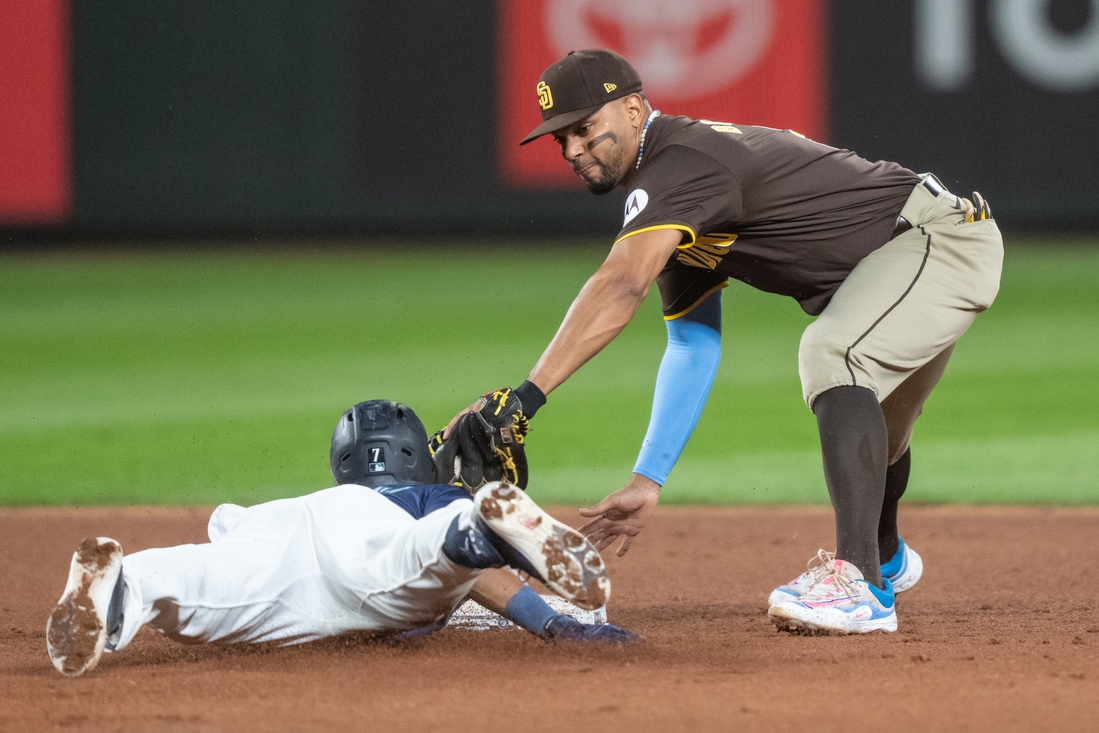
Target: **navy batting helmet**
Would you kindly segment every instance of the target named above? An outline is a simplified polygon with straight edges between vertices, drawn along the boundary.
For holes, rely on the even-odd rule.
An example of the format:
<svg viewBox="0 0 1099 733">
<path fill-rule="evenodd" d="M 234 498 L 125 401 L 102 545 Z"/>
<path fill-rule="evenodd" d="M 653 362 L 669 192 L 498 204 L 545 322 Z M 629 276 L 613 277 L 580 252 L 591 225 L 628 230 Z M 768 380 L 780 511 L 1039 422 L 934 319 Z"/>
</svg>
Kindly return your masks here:
<svg viewBox="0 0 1099 733">
<path fill-rule="evenodd" d="M 337 484 L 356 484 L 371 487 L 409 483 L 430 483 L 434 481 L 434 469 L 429 453 L 425 428 L 412 409 L 402 404 L 386 400 L 372 400 L 357 404 L 342 415 L 333 433 L 330 455 L 330 469 Z"/>
</svg>

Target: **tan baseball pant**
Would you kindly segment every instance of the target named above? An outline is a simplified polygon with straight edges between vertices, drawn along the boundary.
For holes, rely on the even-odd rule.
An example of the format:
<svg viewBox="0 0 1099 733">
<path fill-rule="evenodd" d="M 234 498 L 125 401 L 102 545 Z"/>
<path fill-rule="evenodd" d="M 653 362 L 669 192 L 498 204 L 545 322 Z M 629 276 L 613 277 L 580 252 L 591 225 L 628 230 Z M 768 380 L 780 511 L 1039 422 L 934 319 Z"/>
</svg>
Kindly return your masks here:
<svg viewBox="0 0 1099 733">
<path fill-rule="evenodd" d="M 921 413 L 924 402 L 941 377 L 958 338 L 969 328 L 978 313 L 990 307 L 998 291 L 1003 257 L 1002 237 L 993 219 L 966 223 L 974 208 L 971 202 L 947 192 L 935 195 L 922 184 L 916 186 L 900 214 L 914 225 L 863 259 L 851 272 L 819 317 L 804 331 L 799 350 L 799 367 L 804 397 L 811 410 L 817 395 L 837 386 L 860 386 L 874 391 L 885 413 L 889 436 L 889 464 L 896 462 L 908 448 L 914 422 Z"/>
</svg>

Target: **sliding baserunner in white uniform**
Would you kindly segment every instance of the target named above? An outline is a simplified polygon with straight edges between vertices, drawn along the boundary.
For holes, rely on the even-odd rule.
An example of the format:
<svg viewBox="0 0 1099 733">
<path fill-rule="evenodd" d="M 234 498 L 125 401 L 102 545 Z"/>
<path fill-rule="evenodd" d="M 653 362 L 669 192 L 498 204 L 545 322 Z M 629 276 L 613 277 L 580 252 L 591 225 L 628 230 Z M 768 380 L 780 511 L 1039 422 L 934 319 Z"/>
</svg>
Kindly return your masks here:
<svg viewBox="0 0 1099 733">
<path fill-rule="evenodd" d="M 339 486 L 301 497 L 279 500 L 246 508 L 228 504 L 217 507 L 208 524 L 209 543 L 143 550 L 124 557 L 119 543 L 105 537 L 85 539 L 73 557 L 68 584 L 47 625 L 47 647 L 55 668 L 72 677 L 94 668 L 104 650 L 121 651 L 145 624 L 180 642 L 269 642 L 293 644 L 356 631 L 393 632 L 440 628 L 468 595 L 542 637 L 619 642 L 640 638 L 613 625 L 584 625 L 552 611 L 532 589 L 507 570 L 490 570 L 510 566 L 529 573 L 578 607 L 591 609 L 605 605 L 611 588 L 600 556 L 583 536 L 549 516 L 516 486 L 494 481 L 473 493 L 457 486 L 429 483 L 435 478 L 423 426 L 410 408 L 381 400 L 359 404 L 344 414 L 333 438 L 332 464 Z"/>
</svg>

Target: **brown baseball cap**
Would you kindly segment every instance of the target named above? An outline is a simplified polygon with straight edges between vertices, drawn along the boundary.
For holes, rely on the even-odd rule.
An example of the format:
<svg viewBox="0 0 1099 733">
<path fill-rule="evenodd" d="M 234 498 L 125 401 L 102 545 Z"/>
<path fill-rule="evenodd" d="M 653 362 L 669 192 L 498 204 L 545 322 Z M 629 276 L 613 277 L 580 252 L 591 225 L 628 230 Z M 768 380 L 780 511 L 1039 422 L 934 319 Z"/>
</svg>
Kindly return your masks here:
<svg viewBox="0 0 1099 733">
<path fill-rule="evenodd" d="M 573 51 L 547 68 L 536 86 L 543 122 L 519 143 L 523 145 L 541 136 L 576 123 L 596 111 L 608 102 L 642 90 L 641 80 L 635 69 L 620 55 L 607 49 Z"/>
</svg>

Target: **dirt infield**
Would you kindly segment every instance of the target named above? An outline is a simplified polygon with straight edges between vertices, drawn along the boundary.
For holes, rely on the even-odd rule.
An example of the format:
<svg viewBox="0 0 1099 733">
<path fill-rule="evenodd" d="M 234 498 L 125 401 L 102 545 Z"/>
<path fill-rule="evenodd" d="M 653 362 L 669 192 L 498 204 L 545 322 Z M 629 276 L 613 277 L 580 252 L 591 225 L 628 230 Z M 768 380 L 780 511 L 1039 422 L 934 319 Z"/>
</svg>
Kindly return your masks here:
<svg viewBox="0 0 1099 733">
<path fill-rule="evenodd" d="M 0 509 L 0 730 L 160 731 L 575 730 L 795 730 L 980 731 L 1099 730 L 1099 585 L 1092 565 L 1099 536 L 1099 509 L 905 507 L 901 512 L 905 536 L 926 560 L 924 579 L 899 599 L 900 631 L 889 636 L 809 638 L 777 633 L 764 616 L 769 589 L 797 573 L 818 547 L 832 545 L 830 511 L 822 508 L 672 508 L 662 508 L 626 559 L 607 558 L 614 587 L 610 619 L 647 636 L 644 645 L 604 651 L 571 644 L 548 645 L 522 632 L 446 630 L 426 639 L 401 644 L 351 637 L 291 648 L 176 645 L 145 628 L 125 651 L 105 657 L 96 671 L 72 681 L 54 671 L 45 653 L 45 621 L 64 585 L 69 558 L 83 536 L 111 535 L 128 550 L 204 540 L 208 508 Z"/>
</svg>

